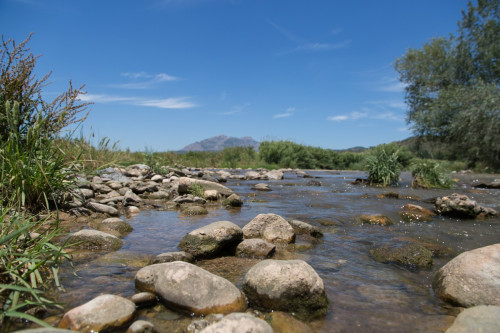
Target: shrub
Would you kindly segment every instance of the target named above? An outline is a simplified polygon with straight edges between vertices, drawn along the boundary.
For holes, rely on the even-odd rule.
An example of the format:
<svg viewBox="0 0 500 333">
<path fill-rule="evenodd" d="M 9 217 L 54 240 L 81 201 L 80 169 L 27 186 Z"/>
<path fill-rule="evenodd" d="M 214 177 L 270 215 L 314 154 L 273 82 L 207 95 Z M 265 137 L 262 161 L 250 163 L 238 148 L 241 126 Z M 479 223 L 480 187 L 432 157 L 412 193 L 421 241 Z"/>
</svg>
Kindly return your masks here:
<svg viewBox="0 0 500 333">
<path fill-rule="evenodd" d="M 412 165 L 412 177 L 413 175 L 412 187 L 417 188 L 417 187 L 428 188 L 447 188 L 451 187 L 452 183 L 449 178 L 436 161 L 432 160 L 420 160 Z"/>
<path fill-rule="evenodd" d="M 397 185 L 399 180 L 400 170 L 400 164 L 398 160 L 398 155 L 399 151 L 397 149 L 391 153 L 387 153 L 383 147 L 378 149 L 373 153 L 367 156 L 366 162 L 369 175 L 368 180 L 369 184 L 379 184 L 385 186 L 393 185 Z"/>
</svg>

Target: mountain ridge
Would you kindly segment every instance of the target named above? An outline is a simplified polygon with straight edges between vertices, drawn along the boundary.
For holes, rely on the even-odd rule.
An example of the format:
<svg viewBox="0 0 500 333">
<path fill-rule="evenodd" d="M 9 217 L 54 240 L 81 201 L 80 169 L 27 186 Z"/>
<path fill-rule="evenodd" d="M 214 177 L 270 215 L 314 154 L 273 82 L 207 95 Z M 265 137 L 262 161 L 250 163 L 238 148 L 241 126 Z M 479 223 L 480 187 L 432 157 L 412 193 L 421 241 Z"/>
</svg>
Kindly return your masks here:
<svg viewBox="0 0 500 333">
<path fill-rule="evenodd" d="M 177 152 L 182 153 L 193 151 L 220 151 L 226 148 L 235 147 L 253 147 L 257 151 L 259 146 L 259 142 L 248 136 L 243 137 L 239 138 L 235 137 L 229 137 L 222 134 L 203 140 L 192 143 L 188 145 L 177 151 Z"/>
</svg>

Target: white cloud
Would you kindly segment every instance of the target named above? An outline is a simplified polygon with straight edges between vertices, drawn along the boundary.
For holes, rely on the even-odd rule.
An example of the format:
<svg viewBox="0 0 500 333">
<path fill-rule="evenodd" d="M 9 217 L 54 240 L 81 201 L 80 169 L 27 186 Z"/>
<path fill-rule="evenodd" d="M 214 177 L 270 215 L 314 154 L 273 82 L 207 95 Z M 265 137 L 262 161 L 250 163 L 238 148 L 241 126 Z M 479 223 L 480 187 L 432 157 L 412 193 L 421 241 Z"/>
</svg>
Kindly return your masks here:
<svg viewBox="0 0 500 333">
<path fill-rule="evenodd" d="M 231 115 L 243 112 L 245 108 L 246 108 L 252 104 L 250 103 L 246 103 L 242 105 L 237 105 L 233 106 L 231 110 L 224 112 L 219 113 L 222 115 Z"/>
<path fill-rule="evenodd" d="M 400 121 L 405 120 L 400 116 L 391 111 L 386 111 L 382 112 L 371 110 L 367 108 L 362 108 L 365 112 L 354 111 L 348 114 L 333 116 L 327 117 L 327 120 L 339 122 L 340 121 L 346 121 L 350 120 L 352 121 L 365 118 L 369 119 L 386 120 L 396 121 Z"/>
<path fill-rule="evenodd" d="M 293 113 L 289 112 L 286 113 L 276 114 L 271 118 L 276 119 L 289 117 L 293 115 Z"/>
<path fill-rule="evenodd" d="M 159 108 L 166 109 L 179 109 L 192 108 L 198 106 L 194 102 L 190 101 L 188 97 L 177 97 L 161 99 L 152 99 L 137 97 L 126 97 L 114 95 L 98 94 L 82 94 L 77 97 L 82 101 L 86 102 L 101 103 L 121 103 L 139 106 L 146 106 Z"/>
<path fill-rule="evenodd" d="M 296 108 L 294 107 L 290 107 L 285 110 L 288 112 L 292 112 L 296 110 Z"/>
<path fill-rule="evenodd" d="M 338 116 L 331 116 L 327 118 L 327 120 L 332 121 L 344 121 L 349 119 L 350 118 L 346 115 L 340 115 Z"/>
<path fill-rule="evenodd" d="M 112 85 L 112 87 L 118 88 L 129 89 L 147 89 L 157 84 L 165 82 L 179 80 L 179 78 L 174 76 L 169 75 L 164 73 L 153 74 L 149 74 L 145 72 L 126 72 L 121 74 L 124 77 L 128 78 L 132 80 L 132 82 L 125 83 Z"/>
</svg>

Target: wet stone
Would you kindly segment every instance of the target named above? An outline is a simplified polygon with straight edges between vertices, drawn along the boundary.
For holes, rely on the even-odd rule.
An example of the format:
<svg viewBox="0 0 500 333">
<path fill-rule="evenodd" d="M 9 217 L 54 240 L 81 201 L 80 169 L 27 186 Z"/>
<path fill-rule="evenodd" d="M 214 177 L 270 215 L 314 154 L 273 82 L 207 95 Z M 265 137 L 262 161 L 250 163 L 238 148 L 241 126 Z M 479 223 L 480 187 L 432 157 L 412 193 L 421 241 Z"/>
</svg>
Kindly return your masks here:
<svg viewBox="0 0 500 333">
<path fill-rule="evenodd" d="M 431 268 L 433 261 L 433 253 L 423 246 L 418 244 L 409 243 L 407 244 L 397 244 L 375 248 L 370 250 L 370 253 L 375 260 L 384 263 L 394 263 L 410 269 L 422 269 Z"/>
</svg>

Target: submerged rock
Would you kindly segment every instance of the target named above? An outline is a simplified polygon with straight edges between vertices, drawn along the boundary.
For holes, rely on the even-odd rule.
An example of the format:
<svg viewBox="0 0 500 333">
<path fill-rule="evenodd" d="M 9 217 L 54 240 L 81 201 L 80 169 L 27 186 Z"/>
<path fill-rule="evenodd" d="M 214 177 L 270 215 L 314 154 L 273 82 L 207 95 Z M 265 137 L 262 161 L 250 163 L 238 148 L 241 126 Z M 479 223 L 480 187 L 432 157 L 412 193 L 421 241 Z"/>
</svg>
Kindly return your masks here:
<svg viewBox="0 0 500 333">
<path fill-rule="evenodd" d="M 240 332 L 263 333 L 273 333 L 273 329 L 271 327 L 266 321 L 257 318 L 249 314 L 245 313 L 233 313 L 226 316 L 220 321 L 209 326 L 200 331 L 200 333 L 210 333 L 233 332 Z"/>
<path fill-rule="evenodd" d="M 427 222 L 432 221 L 433 212 L 423 207 L 416 205 L 411 204 L 407 204 L 401 208 L 404 210 L 399 213 L 402 220 L 406 222 Z"/>
<path fill-rule="evenodd" d="M 243 239 L 243 233 L 240 227 L 233 223 L 228 221 L 218 221 L 210 224 L 206 226 L 192 231 L 188 234 L 184 236 L 179 245 L 179 248 L 191 254 L 196 258 L 205 258 L 214 257 L 225 252 L 234 253 L 234 251 L 239 242 Z"/>
<path fill-rule="evenodd" d="M 233 312 L 244 311 L 247 306 L 243 294 L 239 291 L 237 287 L 227 280 L 186 262 L 173 262 L 171 263 L 162 264 L 162 269 L 158 272 L 155 284 L 155 292 L 166 304 L 175 310 L 179 309 L 197 315 L 206 315 L 212 313 L 229 313 Z"/>
<path fill-rule="evenodd" d="M 387 246 L 371 249 L 370 252 L 374 259 L 383 263 L 393 263 L 412 269 L 431 268 L 433 261 L 433 253 L 425 247 L 421 245 L 413 243 L 406 243 L 408 244 Z"/>
<path fill-rule="evenodd" d="M 267 241 L 274 243 L 282 243 L 286 244 L 295 242 L 295 233 L 291 225 L 284 219 L 280 216 L 275 214 L 260 214 L 242 228 L 245 239 L 256 238 L 262 238 Z"/>
<path fill-rule="evenodd" d="M 250 306 L 270 310 L 278 310 L 296 313 L 298 318 L 312 318 L 325 316 L 329 303 L 324 287 L 323 281 L 312 267 L 302 260 L 275 260 L 269 259 L 260 262 L 251 268 L 245 276 L 243 286 L 243 290 L 249 301 Z"/>
<path fill-rule="evenodd" d="M 493 306 L 481 305 L 466 309 L 458 315 L 453 324 L 445 333 L 468 333 L 472 332 L 491 333 L 497 333 L 500 328 L 500 306 Z"/>
<path fill-rule="evenodd" d="M 182 214 L 189 216 L 204 215 L 208 214 L 208 210 L 205 207 L 194 204 L 192 205 L 186 204 L 181 206 L 181 210 Z"/>
<path fill-rule="evenodd" d="M 308 333 L 314 331 L 308 325 L 294 318 L 294 317 L 287 313 L 279 311 L 274 311 L 265 316 L 265 320 L 270 324 L 272 328 L 274 333 Z"/>
<path fill-rule="evenodd" d="M 315 238 L 319 238 L 323 237 L 323 233 L 321 232 L 320 228 L 317 227 L 302 221 L 296 220 L 290 220 L 289 223 L 291 225 L 294 230 L 296 234 L 303 234 L 311 236 Z"/>
<path fill-rule="evenodd" d="M 169 252 L 160 254 L 155 257 L 153 261 L 153 264 L 164 263 L 170 262 L 177 261 L 193 262 L 194 258 L 193 255 L 183 251 L 179 251 L 177 252 Z"/>
<path fill-rule="evenodd" d="M 359 216 L 359 220 L 360 220 L 362 224 L 372 224 L 386 226 L 392 225 L 393 223 L 388 217 L 384 215 L 379 214 L 377 215 L 363 215 Z"/>
<path fill-rule="evenodd" d="M 97 332 L 106 330 L 115 329 L 122 327 L 133 319 L 135 312 L 135 304 L 129 300 L 119 296 L 106 294 L 99 296 L 88 302 L 67 312 L 64 316 L 59 325 L 60 328 L 66 328 L 76 330 L 82 332 Z"/>
<path fill-rule="evenodd" d="M 500 243 L 465 252 L 457 256 L 441 268 L 437 273 L 433 283 L 433 288 L 437 297 L 446 302 L 456 305 L 467 307 L 479 305 L 493 305 L 500 306 Z"/>
</svg>

